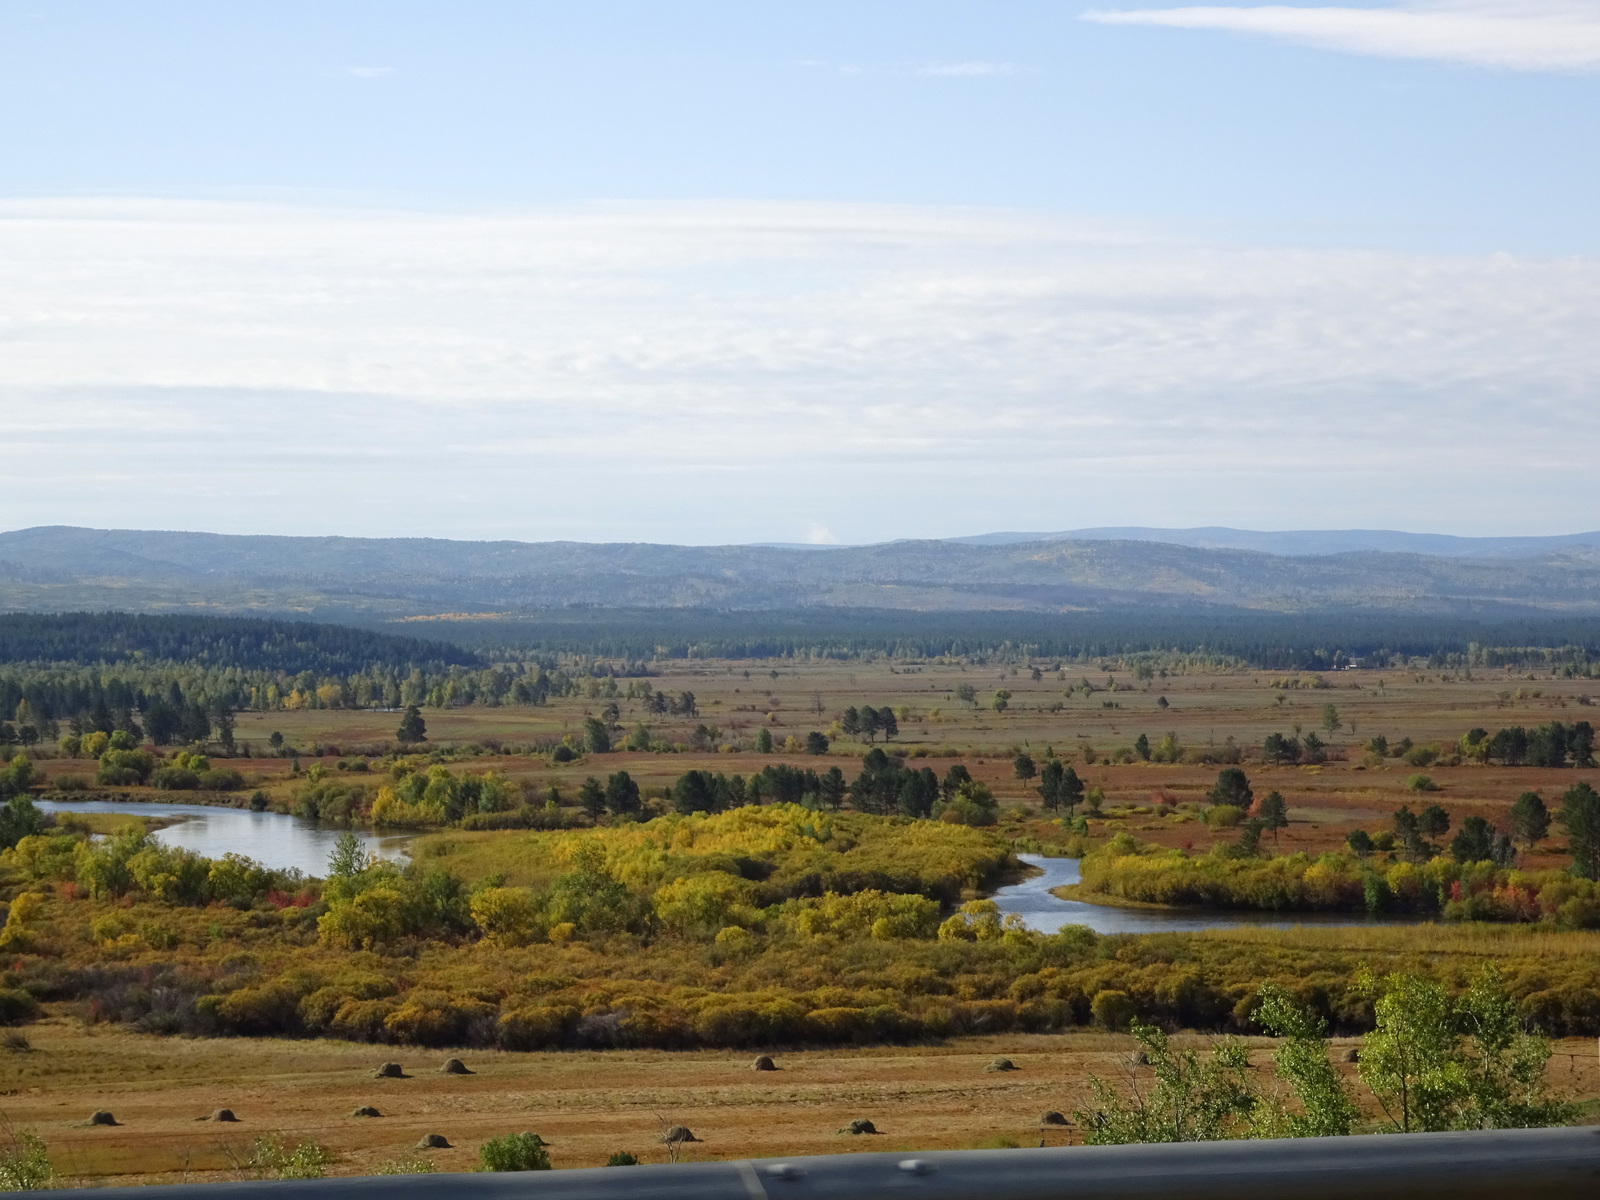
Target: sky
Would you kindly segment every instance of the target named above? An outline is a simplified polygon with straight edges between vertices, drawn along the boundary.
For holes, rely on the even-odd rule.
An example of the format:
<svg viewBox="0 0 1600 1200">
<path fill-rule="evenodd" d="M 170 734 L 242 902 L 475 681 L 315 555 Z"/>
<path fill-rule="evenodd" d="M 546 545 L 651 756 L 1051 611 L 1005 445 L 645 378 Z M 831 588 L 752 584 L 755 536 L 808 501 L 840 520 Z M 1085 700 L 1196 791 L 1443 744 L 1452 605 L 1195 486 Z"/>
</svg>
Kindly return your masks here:
<svg viewBox="0 0 1600 1200">
<path fill-rule="evenodd" d="M 1181 7 L 1026 2 L 582 3 L 16 3 L 0 1 L 0 528 L 55 524 L 272 533 L 685 542 L 848 542 L 1106 525 L 1399 528 L 1465 534 L 1553 534 L 1600 527 L 1593 480 L 1600 419 L 1600 0 Z"/>
</svg>

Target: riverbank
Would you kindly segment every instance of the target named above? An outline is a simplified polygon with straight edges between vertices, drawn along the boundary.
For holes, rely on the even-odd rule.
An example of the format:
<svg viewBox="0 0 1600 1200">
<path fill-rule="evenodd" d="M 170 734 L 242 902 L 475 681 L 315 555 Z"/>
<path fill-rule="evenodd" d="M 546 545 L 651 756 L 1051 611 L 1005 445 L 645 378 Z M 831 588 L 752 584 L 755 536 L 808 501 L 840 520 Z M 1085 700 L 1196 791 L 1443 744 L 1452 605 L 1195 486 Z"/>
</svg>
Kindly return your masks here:
<svg viewBox="0 0 1600 1200">
<path fill-rule="evenodd" d="M 83 812 L 56 812 L 58 826 L 65 826 L 62 817 L 68 818 L 95 835 L 106 835 L 124 828 L 131 823 L 136 823 L 147 833 L 153 833 L 177 824 L 186 818 L 179 816 L 157 816 L 135 813 Z"/>
<path fill-rule="evenodd" d="M 40 801 L 62 804 L 114 804 L 132 807 L 155 804 L 177 804 L 201 807 L 249 809 L 249 798 L 241 793 L 193 790 L 172 792 L 150 790 L 136 793 L 128 791 L 92 789 L 78 790 L 49 789 L 34 798 Z"/>
<path fill-rule="evenodd" d="M 308 876 L 325 876 L 328 859 L 336 842 L 345 832 L 353 832 L 368 854 L 396 861 L 405 859 L 413 834 L 379 835 L 360 830 L 348 831 L 277 812 L 256 812 L 245 808 L 148 800 L 120 801 L 73 799 L 36 801 L 43 813 L 71 813 L 90 823 L 92 832 L 109 832 L 132 819 L 144 821 L 156 841 L 215 859 L 230 854 L 243 855 L 273 870 L 297 870 Z"/>
<path fill-rule="evenodd" d="M 1334 925 L 1419 924 L 1424 918 L 1412 916 L 1375 916 L 1363 912 L 1317 913 L 1164 906 L 1089 891 L 1081 884 L 1080 859 L 1052 859 L 1042 855 L 1024 854 L 1017 857 L 1037 871 L 1030 879 L 997 890 L 992 896 L 1003 914 L 1017 914 L 1030 929 L 1051 934 L 1069 925 L 1081 926 L 1101 934 L 1126 934 L 1205 931 L 1256 927 L 1287 928 L 1302 925 Z"/>
<path fill-rule="evenodd" d="M 1060 886 L 1050 889 L 1051 894 L 1064 901 L 1089 904 L 1107 908 L 1156 913 L 1177 914 L 1193 910 L 1141 901 L 1090 891 L 1081 883 Z"/>
</svg>

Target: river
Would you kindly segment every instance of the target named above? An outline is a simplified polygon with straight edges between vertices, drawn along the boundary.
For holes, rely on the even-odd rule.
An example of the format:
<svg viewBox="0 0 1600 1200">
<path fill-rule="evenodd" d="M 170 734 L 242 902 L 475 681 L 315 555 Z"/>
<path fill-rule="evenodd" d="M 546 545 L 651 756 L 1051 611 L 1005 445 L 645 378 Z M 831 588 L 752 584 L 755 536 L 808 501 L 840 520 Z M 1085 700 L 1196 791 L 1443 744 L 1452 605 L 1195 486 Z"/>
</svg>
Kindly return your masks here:
<svg viewBox="0 0 1600 1200">
<path fill-rule="evenodd" d="M 1338 913 L 1274 913 L 1228 910 L 1198 910 L 1118 908 L 1061 899 L 1051 894 L 1050 889 L 1080 882 L 1079 865 L 1076 859 L 1019 854 L 1020 860 L 1044 873 L 995 891 L 993 898 L 1003 914 L 1017 913 L 1031 929 L 1052 934 L 1067 925 L 1083 925 L 1098 933 L 1145 933 L 1247 927 L 1288 928 L 1299 925 L 1351 925 L 1395 923 L 1397 918 L 1375 918 L 1360 914 Z"/>
<path fill-rule="evenodd" d="M 130 816 L 175 817 L 183 819 L 152 834 L 157 841 L 216 859 L 232 851 L 275 869 L 297 869 L 307 875 L 325 876 L 329 856 L 342 831 L 292 816 L 230 808 L 169 803 L 121 803 L 105 801 L 35 801 L 42 812 L 120 813 Z M 1042 873 L 996 891 L 993 897 L 1003 914 L 1018 913 L 1030 929 L 1052 933 L 1069 924 L 1086 926 L 1097 933 L 1142 933 L 1261 926 L 1281 928 L 1310 924 L 1363 925 L 1384 920 L 1353 914 L 1284 914 L 1234 911 L 1118 908 L 1059 899 L 1049 889 L 1079 882 L 1078 860 L 1022 853 L 1016 857 Z M 409 838 L 354 831 L 368 852 L 389 860 L 403 860 Z"/>
<path fill-rule="evenodd" d="M 245 855 L 272 869 L 297 869 L 307 875 L 325 876 L 329 855 L 343 831 L 293 816 L 222 807 L 165 803 L 90 801 L 35 801 L 42 812 L 118 813 L 133 817 L 181 817 L 179 822 L 156 831 L 152 837 L 166 845 L 184 848 L 209 858 L 218 858 L 229 852 Z M 368 852 L 394 861 L 405 857 L 406 836 L 380 836 L 354 830 Z"/>
</svg>

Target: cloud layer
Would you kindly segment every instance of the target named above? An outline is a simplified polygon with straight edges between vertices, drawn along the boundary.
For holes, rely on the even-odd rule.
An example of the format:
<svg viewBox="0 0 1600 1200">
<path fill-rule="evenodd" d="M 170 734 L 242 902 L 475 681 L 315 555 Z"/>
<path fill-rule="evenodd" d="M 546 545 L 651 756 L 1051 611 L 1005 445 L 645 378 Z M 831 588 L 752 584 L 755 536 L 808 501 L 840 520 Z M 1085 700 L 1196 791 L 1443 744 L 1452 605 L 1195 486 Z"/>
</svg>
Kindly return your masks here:
<svg viewBox="0 0 1600 1200">
<path fill-rule="evenodd" d="M 528 211 L 416 212 L 142 200 L 0 203 L 0 404 L 12 455 L 6 525 L 59 522 L 225 529 L 712 541 L 842 539 L 1100 524 L 1387 525 L 1510 532 L 1589 527 L 1587 470 L 1600 430 L 1600 263 L 1219 247 L 1030 214 L 828 205 L 593 206 Z"/>
<path fill-rule="evenodd" d="M 1284 6 L 1202 6 L 1139 10 L 1090 10 L 1083 19 L 1104 24 L 1159 26 L 1190 29 L 1211 29 L 1276 37 L 1328 49 L 1379 56 L 1447 61 L 1479 66 L 1532 71 L 1589 71 L 1600 69 L 1600 4 L 1590 0 L 1440 0 L 1381 8 Z"/>
</svg>

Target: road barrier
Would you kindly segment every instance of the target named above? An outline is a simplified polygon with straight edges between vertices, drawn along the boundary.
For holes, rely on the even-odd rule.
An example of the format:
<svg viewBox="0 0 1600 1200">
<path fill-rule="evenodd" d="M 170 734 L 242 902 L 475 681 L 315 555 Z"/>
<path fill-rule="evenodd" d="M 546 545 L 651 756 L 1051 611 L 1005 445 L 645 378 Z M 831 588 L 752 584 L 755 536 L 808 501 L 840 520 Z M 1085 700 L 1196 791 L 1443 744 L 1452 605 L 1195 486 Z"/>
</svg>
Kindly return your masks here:
<svg viewBox="0 0 1600 1200">
<path fill-rule="evenodd" d="M 279 1182 L 229 1182 L 95 1190 L 95 1200 L 242 1200 L 269 1195 L 287 1200 L 1570 1200 L 1600 1199 L 1600 1127 L 982 1151 L 875 1153 L 515 1173 L 355 1177 Z"/>
</svg>

